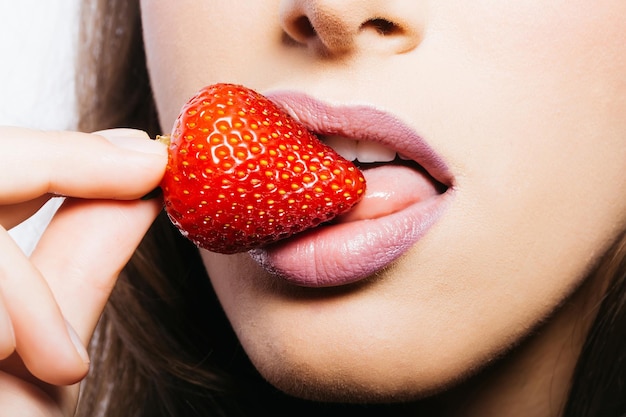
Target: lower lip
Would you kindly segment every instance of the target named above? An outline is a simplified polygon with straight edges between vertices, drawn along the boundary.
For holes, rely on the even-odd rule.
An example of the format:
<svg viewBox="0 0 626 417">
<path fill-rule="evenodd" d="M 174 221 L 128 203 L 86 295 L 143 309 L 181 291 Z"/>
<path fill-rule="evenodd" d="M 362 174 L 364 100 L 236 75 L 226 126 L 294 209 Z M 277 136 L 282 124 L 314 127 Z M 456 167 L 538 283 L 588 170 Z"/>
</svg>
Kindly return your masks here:
<svg viewBox="0 0 626 417">
<path fill-rule="evenodd" d="M 307 287 L 328 287 L 346 285 L 368 277 L 392 263 L 418 242 L 430 228 L 441 217 L 449 203 L 453 191 L 450 187 L 446 192 L 409 206 L 398 212 L 375 219 L 362 220 L 320 227 L 275 244 L 248 252 L 250 256 L 267 271 L 295 285 Z"/>
</svg>

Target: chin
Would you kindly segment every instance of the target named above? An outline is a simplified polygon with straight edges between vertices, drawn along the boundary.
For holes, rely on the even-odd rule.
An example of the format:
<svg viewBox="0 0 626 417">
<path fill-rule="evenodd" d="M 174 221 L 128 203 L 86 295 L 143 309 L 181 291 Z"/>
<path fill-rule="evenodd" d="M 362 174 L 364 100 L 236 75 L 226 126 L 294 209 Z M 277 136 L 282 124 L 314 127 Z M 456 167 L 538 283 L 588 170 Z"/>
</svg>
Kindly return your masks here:
<svg viewBox="0 0 626 417">
<path fill-rule="evenodd" d="M 402 402 L 416 400 L 430 396 L 439 390 L 424 390 L 397 386 L 392 388 L 386 384 L 367 383 L 366 381 L 356 381 L 348 376 L 330 378 L 323 373 L 317 373 L 301 369 L 295 370 L 291 369 L 287 370 L 280 366 L 274 369 L 261 371 L 263 377 L 276 388 L 292 396 L 308 400 L 327 402 L 356 403 L 381 403 Z"/>
<path fill-rule="evenodd" d="M 308 400 L 335 403 L 390 403 L 415 401 L 430 397 L 455 385 L 464 373 L 454 369 L 431 369 L 423 373 L 404 370 L 397 372 L 380 368 L 363 366 L 363 361 L 358 360 L 352 363 L 339 366 L 331 360 L 325 365 L 314 360 L 307 362 L 307 358 L 299 358 L 301 362 L 295 362 L 294 358 L 288 359 L 285 350 L 281 356 L 273 351 L 263 353 L 253 352 L 251 360 L 264 379 L 276 388 L 292 396 Z"/>
</svg>

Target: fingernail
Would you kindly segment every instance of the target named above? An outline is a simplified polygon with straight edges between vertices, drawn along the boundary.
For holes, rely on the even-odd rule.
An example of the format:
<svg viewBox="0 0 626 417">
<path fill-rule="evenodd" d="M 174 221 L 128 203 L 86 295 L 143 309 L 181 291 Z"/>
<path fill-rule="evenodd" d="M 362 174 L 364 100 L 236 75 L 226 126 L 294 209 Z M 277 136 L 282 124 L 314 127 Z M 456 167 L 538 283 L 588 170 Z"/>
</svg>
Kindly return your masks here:
<svg viewBox="0 0 626 417">
<path fill-rule="evenodd" d="M 109 129 L 92 132 L 108 138 L 117 137 L 129 138 L 131 137 L 149 139 L 148 133 L 142 130 L 137 129 L 125 128 L 116 128 L 112 129 Z"/>
<path fill-rule="evenodd" d="M 89 356 L 87 351 L 75 330 L 73 328 L 66 319 L 66 325 L 68 333 L 73 344 L 77 352 L 85 364 L 89 364 L 90 362 Z"/>
<path fill-rule="evenodd" d="M 157 141 L 150 139 L 147 133 L 138 130 L 126 129 L 113 129 L 99 132 L 96 133 L 104 137 L 110 142 L 116 146 L 125 149 L 135 151 L 162 155 L 166 155 L 167 150 L 165 145 Z"/>
</svg>

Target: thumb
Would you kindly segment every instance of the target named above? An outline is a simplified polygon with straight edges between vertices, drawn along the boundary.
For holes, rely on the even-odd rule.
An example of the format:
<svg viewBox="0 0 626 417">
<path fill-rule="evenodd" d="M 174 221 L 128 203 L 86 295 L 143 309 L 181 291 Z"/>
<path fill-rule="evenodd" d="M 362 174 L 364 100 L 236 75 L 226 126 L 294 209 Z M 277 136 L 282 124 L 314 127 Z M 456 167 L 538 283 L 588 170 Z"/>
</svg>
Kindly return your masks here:
<svg viewBox="0 0 626 417">
<path fill-rule="evenodd" d="M 69 200 L 59 211 L 42 237 L 31 258 L 46 279 L 64 316 L 70 323 L 85 344 L 88 342 L 120 272 L 128 261 L 162 207 L 160 200 L 139 200 L 127 201 Z"/>
</svg>

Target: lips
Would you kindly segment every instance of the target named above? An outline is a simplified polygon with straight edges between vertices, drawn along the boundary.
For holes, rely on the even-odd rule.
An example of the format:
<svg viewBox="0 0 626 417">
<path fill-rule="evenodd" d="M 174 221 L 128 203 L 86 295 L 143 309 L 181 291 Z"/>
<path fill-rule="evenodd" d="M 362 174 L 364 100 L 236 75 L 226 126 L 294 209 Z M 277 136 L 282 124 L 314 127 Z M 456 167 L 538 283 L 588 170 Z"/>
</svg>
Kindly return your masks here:
<svg viewBox="0 0 626 417">
<path fill-rule="evenodd" d="M 450 199 L 453 178 L 443 161 L 417 133 L 390 114 L 368 106 L 331 106 L 299 93 L 277 92 L 266 95 L 344 156 L 352 160 L 362 169 L 367 181 L 367 191 L 362 201 L 351 211 L 332 222 L 275 244 L 248 252 L 253 259 L 271 273 L 299 286 L 320 287 L 346 285 L 370 276 L 391 263 L 412 247 L 441 216 Z"/>
</svg>

